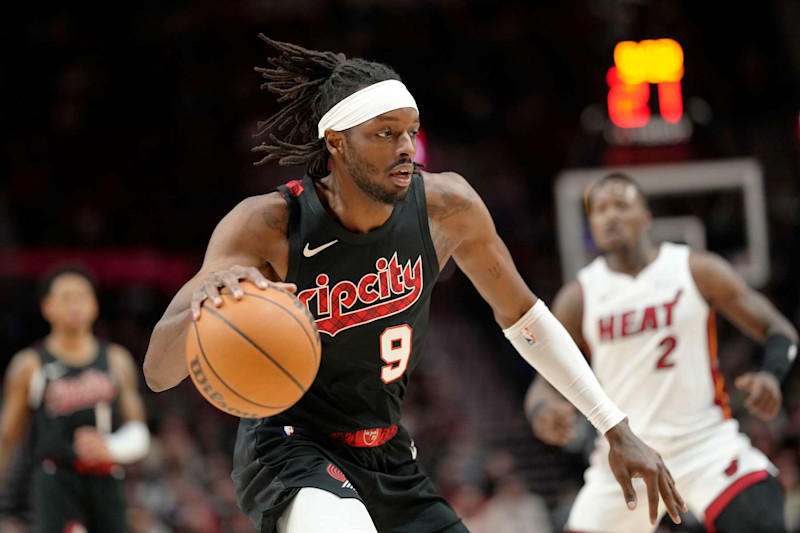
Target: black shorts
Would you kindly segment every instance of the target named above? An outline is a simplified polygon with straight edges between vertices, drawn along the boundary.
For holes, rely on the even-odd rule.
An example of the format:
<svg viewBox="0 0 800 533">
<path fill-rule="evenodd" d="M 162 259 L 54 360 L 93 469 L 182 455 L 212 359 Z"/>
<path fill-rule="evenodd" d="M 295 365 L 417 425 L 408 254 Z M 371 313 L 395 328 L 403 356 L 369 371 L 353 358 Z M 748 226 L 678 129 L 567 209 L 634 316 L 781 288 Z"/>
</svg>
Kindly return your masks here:
<svg viewBox="0 0 800 533">
<path fill-rule="evenodd" d="M 97 476 L 80 474 L 71 469 L 45 470 L 37 466 L 34 476 L 34 510 L 36 530 L 41 533 L 62 533 L 71 524 L 80 523 L 90 532 L 114 533 L 127 531 L 126 522 L 126 511 L 122 483 L 117 479 L 109 475 Z"/>
<path fill-rule="evenodd" d="M 784 518 L 784 496 L 781 484 L 775 477 L 771 476 L 764 480 L 754 484 L 743 490 L 730 501 L 714 521 L 715 530 L 720 533 L 748 533 L 756 531 L 760 533 L 785 533 L 787 529 Z"/>
<path fill-rule="evenodd" d="M 411 439 L 405 429 L 400 428 L 396 436 L 381 446 L 369 448 L 351 447 L 329 437 L 295 428 L 293 434 L 287 435 L 282 421 L 274 419 L 242 420 L 239 427 L 232 477 L 237 491 L 239 505 L 261 533 L 275 533 L 278 520 L 294 496 L 304 487 L 315 487 L 345 498 L 356 498 L 364 503 L 378 531 L 382 533 L 453 533 L 468 531 L 450 505 L 439 495 L 430 479 L 421 471 L 413 455 Z"/>
</svg>

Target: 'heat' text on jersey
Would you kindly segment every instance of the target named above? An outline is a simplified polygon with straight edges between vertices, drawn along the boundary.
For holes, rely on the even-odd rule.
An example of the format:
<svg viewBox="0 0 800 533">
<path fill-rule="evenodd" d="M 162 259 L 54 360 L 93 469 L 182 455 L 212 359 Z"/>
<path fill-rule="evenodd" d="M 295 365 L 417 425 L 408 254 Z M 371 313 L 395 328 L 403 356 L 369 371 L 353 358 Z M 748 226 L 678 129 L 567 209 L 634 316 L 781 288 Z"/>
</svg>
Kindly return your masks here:
<svg viewBox="0 0 800 533">
<path fill-rule="evenodd" d="M 599 336 L 600 342 L 612 341 L 616 338 L 632 336 L 650 330 L 655 330 L 672 324 L 673 310 L 680 298 L 683 290 L 678 290 L 673 299 L 666 302 L 641 309 L 603 316 L 598 320 Z"/>
<path fill-rule="evenodd" d="M 395 252 L 391 259 L 379 258 L 375 264 L 377 272 L 365 274 L 357 283 L 346 280 L 336 283 L 331 289 L 329 277 L 325 272 L 318 275 L 315 280 L 317 287 L 301 291 L 297 296 L 314 316 L 319 331 L 334 336 L 340 331 L 402 312 L 418 300 L 423 290 L 422 256 L 418 257 L 412 267 L 411 260 L 401 267 Z M 362 307 L 357 304 L 367 305 Z"/>
</svg>

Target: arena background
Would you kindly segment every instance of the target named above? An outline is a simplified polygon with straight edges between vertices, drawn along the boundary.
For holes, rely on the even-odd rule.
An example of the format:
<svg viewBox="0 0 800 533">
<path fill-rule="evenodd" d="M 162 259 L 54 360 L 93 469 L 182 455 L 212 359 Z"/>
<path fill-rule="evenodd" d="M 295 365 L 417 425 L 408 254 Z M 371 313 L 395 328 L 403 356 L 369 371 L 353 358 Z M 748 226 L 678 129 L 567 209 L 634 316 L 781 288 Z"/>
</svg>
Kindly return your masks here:
<svg viewBox="0 0 800 533">
<path fill-rule="evenodd" d="M 467 177 L 486 202 L 526 281 L 548 302 L 562 283 L 554 203 L 554 179 L 563 169 L 753 157 L 763 169 L 772 273 L 762 289 L 797 326 L 800 315 L 800 253 L 797 237 L 800 220 L 800 4 L 791 0 L 717 4 L 668 0 L 571 0 L 549 6 L 482 0 L 273 0 L 180 2 L 175 0 L 129 4 L 17 4 L 18 16 L 6 20 L 0 66 L 0 341 L 3 362 L 47 332 L 34 299 L 35 278 L 57 262 L 81 262 L 99 278 L 102 313 L 96 333 L 127 346 L 141 364 L 152 328 L 177 288 L 195 272 L 214 224 L 244 196 L 266 192 L 301 173 L 300 169 L 253 165 L 256 123 L 277 109 L 273 96 L 261 90 L 254 66 L 264 66 L 271 49 L 256 37 L 259 32 L 310 48 L 333 50 L 392 64 L 420 104 L 429 170 L 454 170 Z M 475 532 L 540 531 L 561 525 L 585 465 L 580 445 L 568 453 L 542 445 L 531 436 L 521 410 L 522 395 L 534 374 L 503 338 L 489 310 L 463 275 L 449 265 L 432 300 L 432 325 L 424 359 L 411 381 L 404 420 L 418 444 L 420 460 Z M 250 525 L 236 509 L 229 471 L 236 420 L 214 410 L 187 384 L 157 396 L 141 385 L 155 442 L 149 458 L 131 469 L 127 484 L 133 531 L 251 531 Z M 685 50 L 683 97 L 693 134 L 679 141 L 625 146 L 610 143 L 602 133 L 613 47 L 620 40 L 674 38 Z M 786 415 L 767 425 L 747 417 L 735 392 L 731 391 L 736 411 L 755 443 L 781 467 L 790 522 L 797 529 L 800 501 L 797 460 L 800 422 L 796 371 L 788 386 Z M 723 323 L 720 348 L 723 371 L 730 377 L 759 362 L 760 348 Z M 711 229 L 735 239 L 737 227 L 713 228 L 726 219 L 725 201 L 705 205 Z"/>
</svg>

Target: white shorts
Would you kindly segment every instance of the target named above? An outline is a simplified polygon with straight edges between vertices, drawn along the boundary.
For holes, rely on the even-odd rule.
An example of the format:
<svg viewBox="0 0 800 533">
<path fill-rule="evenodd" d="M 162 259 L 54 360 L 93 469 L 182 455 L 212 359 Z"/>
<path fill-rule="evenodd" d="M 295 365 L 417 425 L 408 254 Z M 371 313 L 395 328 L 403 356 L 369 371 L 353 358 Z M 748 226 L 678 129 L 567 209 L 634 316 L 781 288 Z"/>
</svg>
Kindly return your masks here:
<svg viewBox="0 0 800 533">
<path fill-rule="evenodd" d="M 666 447 L 654 445 L 672 474 L 679 492 L 696 518 L 707 525 L 713 522 L 731 499 L 747 487 L 764 479 L 769 475 L 777 475 L 777 470 L 761 452 L 753 447 L 747 437 L 739 432 L 735 425 L 723 425 L 711 435 L 666 455 Z M 605 439 L 600 439 L 584 477 L 585 483 L 572 507 L 565 530 L 584 533 L 642 533 L 656 530 L 650 523 L 646 486 L 642 479 L 633 479 L 633 485 L 637 493 L 638 505 L 632 512 L 628 509 L 621 489 L 610 469 L 607 458 L 608 446 Z M 657 524 L 666 512 L 664 505 L 660 502 Z"/>
<path fill-rule="evenodd" d="M 378 533 L 366 508 L 362 502 L 355 498 L 343 498 L 324 490 L 312 487 L 304 487 L 299 491 L 278 521 L 277 526 L 278 533 Z"/>
</svg>

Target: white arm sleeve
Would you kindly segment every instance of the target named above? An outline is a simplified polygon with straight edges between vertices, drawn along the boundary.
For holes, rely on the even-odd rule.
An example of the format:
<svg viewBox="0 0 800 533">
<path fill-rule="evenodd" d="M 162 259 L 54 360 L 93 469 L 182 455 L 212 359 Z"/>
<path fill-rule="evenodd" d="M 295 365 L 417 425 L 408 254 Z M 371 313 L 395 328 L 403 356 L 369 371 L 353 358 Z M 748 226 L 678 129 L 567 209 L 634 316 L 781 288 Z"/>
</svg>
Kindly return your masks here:
<svg viewBox="0 0 800 533">
<path fill-rule="evenodd" d="M 587 418 L 597 430 L 604 434 L 626 417 L 604 392 L 587 362 L 571 337 L 563 326 L 551 313 L 542 300 L 538 300 L 536 304 L 521 317 L 517 322 L 503 331 L 506 337 L 525 360 Z"/>
<path fill-rule="evenodd" d="M 113 459 L 116 463 L 123 464 L 127 464 L 135 462 L 145 457 L 149 450 L 150 440 L 150 435 L 146 424 L 140 421 L 132 421 L 124 423 L 117 431 L 105 436 L 106 444 Z"/>
</svg>

